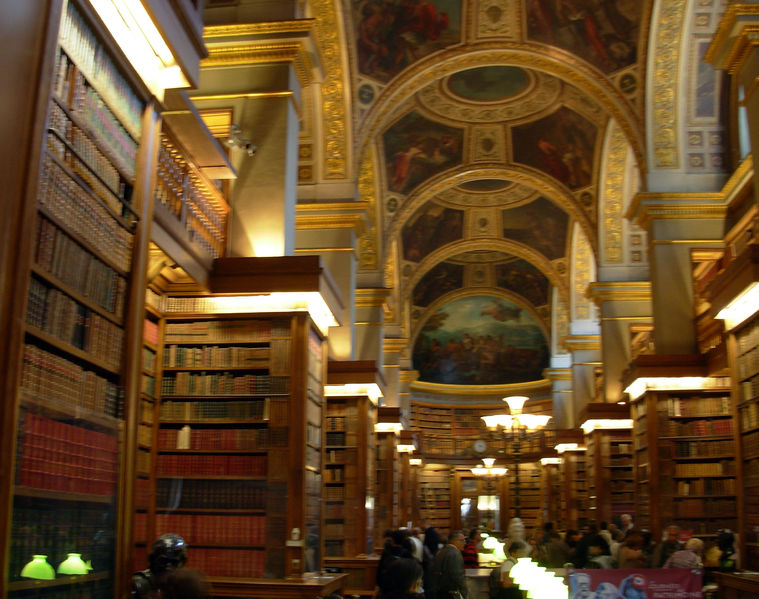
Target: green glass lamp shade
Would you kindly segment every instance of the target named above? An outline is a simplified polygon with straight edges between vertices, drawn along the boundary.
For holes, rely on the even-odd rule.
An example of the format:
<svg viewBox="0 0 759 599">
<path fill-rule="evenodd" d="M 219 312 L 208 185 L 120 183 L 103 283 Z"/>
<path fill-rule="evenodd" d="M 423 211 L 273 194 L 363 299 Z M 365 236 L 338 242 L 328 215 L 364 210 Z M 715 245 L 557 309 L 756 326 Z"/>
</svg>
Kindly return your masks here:
<svg viewBox="0 0 759 599">
<path fill-rule="evenodd" d="M 58 567 L 58 574 L 75 575 L 83 575 L 88 573 L 88 568 L 86 563 L 81 558 L 81 554 L 75 553 L 69 553 L 67 559 L 62 562 Z"/>
<path fill-rule="evenodd" d="M 33 559 L 25 565 L 21 572 L 21 577 L 43 580 L 51 580 L 55 579 L 55 571 L 51 565 L 46 561 L 47 555 L 33 555 Z"/>
</svg>

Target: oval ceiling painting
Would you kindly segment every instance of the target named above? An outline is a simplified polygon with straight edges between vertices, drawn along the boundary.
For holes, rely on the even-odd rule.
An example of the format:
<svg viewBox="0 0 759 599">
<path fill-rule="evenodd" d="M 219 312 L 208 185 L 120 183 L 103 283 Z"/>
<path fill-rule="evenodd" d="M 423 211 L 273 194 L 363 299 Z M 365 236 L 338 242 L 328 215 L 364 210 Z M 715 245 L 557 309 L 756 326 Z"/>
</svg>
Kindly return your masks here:
<svg viewBox="0 0 759 599">
<path fill-rule="evenodd" d="M 461 71 L 452 75 L 448 80 L 449 89 L 458 96 L 466 100 L 481 102 L 489 102 L 503 100 L 519 93 L 525 89 L 529 80 L 527 73 L 521 68 L 509 66 L 485 66 Z"/>
<path fill-rule="evenodd" d="M 511 182 L 507 180 L 497 179 L 479 179 L 472 181 L 466 182 L 459 185 L 460 188 L 466 191 L 483 193 L 484 192 L 489 192 L 501 190 L 511 185 Z"/>
<path fill-rule="evenodd" d="M 427 319 L 416 341 L 413 352 L 413 366 L 420 374 L 420 380 L 435 383 L 467 385 L 484 385 L 518 383 L 541 379 L 543 369 L 549 365 L 549 351 L 545 335 L 532 316 L 514 303 L 497 296 L 482 295 L 459 298 L 444 305 Z"/>
</svg>

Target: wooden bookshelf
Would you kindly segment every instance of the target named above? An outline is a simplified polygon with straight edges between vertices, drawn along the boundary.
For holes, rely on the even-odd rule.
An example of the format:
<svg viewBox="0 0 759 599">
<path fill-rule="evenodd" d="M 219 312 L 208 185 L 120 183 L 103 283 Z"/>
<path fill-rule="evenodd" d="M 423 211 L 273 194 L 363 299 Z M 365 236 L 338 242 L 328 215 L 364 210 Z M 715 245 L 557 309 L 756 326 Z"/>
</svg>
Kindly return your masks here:
<svg viewBox="0 0 759 599">
<path fill-rule="evenodd" d="M 541 464 L 541 489 L 542 523 L 553 522 L 555 530 L 566 530 L 566 507 L 561 474 L 561 464 Z"/>
<path fill-rule="evenodd" d="M 367 518 L 367 496 L 372 497 L 367 463 L 368 453 L 367 448 L 374 438 L 373 426 L 375 406 L 366 395 L 352 396 L 327 397 L 324 436 L 325 455 L 323 485 L 325 557 L 354 557 L 371 551 L 368 543 L 372 536 L 368 529 Z"/>
<path fill-rule="evenodd" d="M 33 226 L 18 255 L 29 259 L 16 273 L 16 285 L 25 298 L 19 321 L 25 323 L 19 348 L 21 364 L 14 398 L 5 403 L 17 407 L 15 453 L 5 461 L 15 467 L 11 500 L 9 545 L 0 551 L 5 567 L 1 591 L 13 598 L 39 587 L 22 580 L 19 573 L 32 554 L 43 553 L 54 568 L 71 552 L 80 553 L 94 565 L 92 575 L 56 580 L 47 593 L 67 593 L 74 584 L 78 593 L 96 596 L 112 595 L 121 575 L 118 553 L 120 498 L 123 487 L 123 453 L 128 442 L 147 441 L 141 428 L 128 420 L 125 399 L 134 382 L 126 380 L 132 358 L 127 351 L 131 310 L 130 289 L 144 264 L 135 256 L 143 224 L 138 217 L 135 179 L 142 168 L 139 149 L 148 94 L 134 84 L 134 74 L 121 58 L 107 32 L 89 14 L 87 6 L 74 1 L 58 4 L 61 14 L 47 14 L 53 37 L 40 85 L 46 99 L 45 128 L 38 143 L 38 182 L 29 221 Z M 125 436 L 134 429 L 134 441 Z M 145 461 L 136 457 L 138 469 Z"/>
<path fill-rule="evenodd" d="M 322 339 L 305 314 L 241 315 L 220 313 L 206 315 L 193 310 L 190 297 L 175 303 L 170 295 L 165 302 L 165 323 L 162 330 L 160 417 L 154 474 L 156 493 L 155 536 L 169 531 L 183 535 L 193 548 L 193 563 L 211 577 L 246 578 L 281 578 L 319 569 L 323 539 L 328 529 L 322 526 L 322 475 L 327 480 L 338 472 L 334 467 L 323 471 L 322 456 L 323 437 L 322 414 L 324 365 Z"/>
<path fill-rule="evenodd" d="M 592 431 L 586 435 L 589 506 L 593 519 L 599 522 L 618 522 L 622 514 L 635 515 L 632 434 L 629 429 L 606 429 Z"/>
<path fill-rule="evenodd" d="M 446 530 L 451 528 L 451 489 L 453 482 L 450 466 L 441 464 L 431 464 L 425 463 L 419 470 L 417 475 L 418 485 L 418 496 L 420 517 L 425 519 L 429 525 L 439 530 Z"/>
<path fill-rule="evenodd" d="M 539 462 L 522 461 L 519 466 L 519 472 L 510 464 L 506 477 L 508 484 L 508 491 L 506 504 L 503 509 L 506 524 L 512 518 L 517 516 L 517 496 L 519 500 L 518 510 L 520 517 L 525 526 L 527 535 L 537 531 L 542 522 L 541 481 L 541 466 Z"/>
<path fill-rule="evenodd" d="M 562 479 L 563 493 L 563 504 L 565 512 L 566 529 L 580 530 L 588 524 L 589 518 L 588 477 L 586 464 L 587 458 L 585 451 L 568 451 L 563 454 L 560 469 L 560 475 Z"/>
<path fill-rule="evenodd" d="M 669 523 L 674 523 L 696 535 L 714 534 L 720 528 L 736 528 L 737 465 L 735 456 L 734 425 L 729 388 L 703 390 L 647 391 L 632 403 L 634 424 L 633 440 L 636 510 L 636 525 L 651 530 L 656 538 Z"/>
<path fill-rule="evenodd" d="M 374 505 L 375 528 L 374 537 L 375 551 L 381 551 L 385 530 L 398 528 L 400 480 L 399 455 L 396 450 L 397 444 L 397 436 L 395 432 L 376 432 L 376 495 Z M 394 409 L 399 412 L 398 408 Z"/>
</svg>

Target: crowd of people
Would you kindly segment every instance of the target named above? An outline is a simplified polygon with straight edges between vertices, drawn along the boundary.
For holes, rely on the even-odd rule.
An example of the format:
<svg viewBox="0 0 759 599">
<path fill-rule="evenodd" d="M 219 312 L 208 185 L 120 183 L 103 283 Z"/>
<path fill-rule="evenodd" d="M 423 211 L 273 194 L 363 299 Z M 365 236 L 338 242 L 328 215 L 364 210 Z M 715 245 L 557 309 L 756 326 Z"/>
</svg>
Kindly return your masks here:
<svg viewBox="0 0 759 599">
<path fill-rule="evenodd" d="M 526 537 L 524 527 L 519 519 L 512 519 L 504 542 L 507 558 L 491 570 L 489 582 L 490 599 L 516 599 L 524 596 L 508 574 L 520 557 L 528 557 L 547 568 L 588 569 L 611 568 L 630 569 L 653 568 L 697 568 L 708 566 L 724 570 L 733 568 L 735 552 L 733 532 L 721 531 L 715 544 L 707 552 L 701 539 L 684 535 L 677 525 L 669 525 L 658 542 L 652 539 L 649 531 L 637 529 L 629 515 L 623 515 L 619 525 L 612 523 L 589 524 L 583 531 L 568 530 L 562 534 L 549 522 L 540 530 Z M 423 522 L 421 527 L 388 531 L 377 574 L 376 599 L 468 599 L 465 569 L 482 567 L 481 555 L 489 551 L 482 547 L 480 530 L 475 528 L 467 532 L 453 531 L 445 538 Z"/>
</svg>

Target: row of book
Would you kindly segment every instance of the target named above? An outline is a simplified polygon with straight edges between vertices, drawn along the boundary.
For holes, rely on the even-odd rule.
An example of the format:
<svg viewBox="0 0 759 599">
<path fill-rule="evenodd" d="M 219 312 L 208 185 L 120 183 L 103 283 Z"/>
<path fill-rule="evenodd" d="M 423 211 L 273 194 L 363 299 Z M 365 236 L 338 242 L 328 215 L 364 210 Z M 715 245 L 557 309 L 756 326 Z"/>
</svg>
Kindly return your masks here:
<svg viewBox="0 0 759 599">
<path fill-rule="evenodd" d="M 744 487 L 755 487 L 759 486 L 759 458 L 754 458 L 744 461 L 742 475 Z M 757 494 L 755 489 L 753 494 L 751 495 Z"/>
<path fill-rule="evenodd" d="M 199 548 L 195 547 L 191 550 L 188 565 L 204 572 L 207 576 L 218 577 L 253 578 L 260 578 L 265 576 L 266 553 L 262 550 L 236 549 L 221 549 Z"/>
<path fill-rule="evenodd" d="M 29 287 L 26 319 L 28 324 L 92 355 L 114 369 L 118 369 L 121 362 L 124 334 L 122 329 L 89 308 L 79 303 L 59 290 L 48 285 L 42 280 L 32 277 Z"/>
<path fill-rule="evenodd" d="M 675 466 L 675 476 L 682 477 L 694 477 L 732 475 L 736 474 L 736 467 L 735 460 L 721 460 L 718 462 L 699 462 L 677 463 Z"/>
<path fill-rule="evenodd" d="M 85 183 L 90 192 L 96 196 L 115 214 L 122 215 L 122 200 L 131 195 L 131 186 L 121 176 L 109 157 L 102 153 L 98 146 L 76 122 L 54 99 L 49 106 L 49 117 L 48 148 L 80 179 Z"/>
<path fill-rule="evenodd" d="M 159 345 L 160 335 L 160 331 L 158 323 L 146 318 L 143 324 L 143 339 L 149 343 L 155 345 Z"/>
<path fill-rule="evenodd" d="M 143 375 L 141 381 L 141 393 L 150 397 L 153 398 L 155 397 L 155 377 L 148 375 Z"/>
<path fill-rule="evenodd" d="M 266 420 L 265 407 L 267 402 L 261 401 L 251 401 L 242 400 L 238 401 L 162 401 L 160 407 L 160 419 L 165 420 L 184 420 L 225 419 Z"/>
<path fill-rule="evenodd" d="M 759 456 L 759 431 L 755 431 L 750 433 L 743 435 L 741 439 L 743 451 L 743 456 Z"/>
<path fill-rule="evenodd" d="M 348 433 L 344 432 L 326 432 L 326 437 L 325 444 L 328 446 L 355 446 L 358 440 L 358 436 L 356 432 L 352 432 Z"/>
<path fill-rule="evenodd" d="M 675 442 L 675 457 L 702 457 L 730 455 L 734 453 L 734 444 L 732 440 L 717 440 L 713 441 L 699 441 Z"/>
<path fill-rule="evenodd" d="M 141 423 L 153 424 L 154 418 L 154 407 L 152 403 L 144 399 L 140 399 L 140 409 L 139 418 Z"/>
<path fill-rule="evenodd" d="M 335 416 L 331 414 L 325 418 L 325 427 L 327 431 L 347 431 L 356 430 L 358 423 L 358 419 L 357 414 L 354 413 L 349 416 L 344 415 L 342 416 Z"/>
<path fill-rule="evenodd" d="M 698 495 L 734 495 L 736 491 L 736 483 L 735 479 L 729 478 L 716 479 L 712 478 L 698 478 L 684 481 L 677 481 L 676 490 L 677 494 L 681 496 Z"/>
<path fill-rule="evenodd" d="M 18 580 L 23 566 L 36 554 L 46 554 L 48 563 L 55 567 L 66 559 L 69 552 L 81 553 L 83 560 L 94 560 L 93 565 L 111 567 L 109 549 L 100 542 L 113 533 L 113 514 L 101 506 L 94 507 L 84 504 L 71 508 L 56 506 L 56 510 L 48 507 L 31 507 L 15 505 L 11 527 L 9 576 L 10 580 Z"/>
<path fill-rule="evenodd" d="M 97 87 L 101 94 L 118 116 L 135 140 L 139 141 L 141 130 L 141 119 L 144 108 L 144 104 L 121 74 L 104 46 L 100 43 L 74 5 L 67 3 L 59 34 L 59 42 L 65 51 L 82 71 L 90 82 Z M 66 82 L 56 82 L 55 89 L 59 89 Z M 63 98 L 64 93 L 57 94 Z"/>
<path fill-rule="evenodd" d="M 190 429 L 185 440 L 180 443 L 180 431 L 174 429 L 160 428 L 158 435 L 158 442 L 159 450 L 191 449 L 202 450 L 252 450 L 263 449 L 268 446 L 268 431 L 264 429 Z"/>
<path fill-rule="evenodd" d="M 24 349 L 21 388 L 32 397 L 59 401 L 71 407 L 77 407 L 112 416 L 119 417 L 123 411 L 123 390 L 112 382 L 60 356 L 46 351 L 32 344 L 25 344 Z"/>
<path fill-rule="evenodd" d="M 666 403 L 668 416 L 685 417 L 731 416 L 731 405 L 729 395 L 719 396 L 705 396 L 696 395 L 689 397 L 669 398 Z"/>
<path fill-rule="evenodd" d="M 738 352 L 741 354 L 755 349 L 759 344 L 759 319 L 755 318 L 751 323 L 741 329 L 736 335 L 736 339 L 738 347 Z"/>
<path fill-rule="evenodd" d="M 164 339 L 167 344 L 171 343 L 204 342 L 245 342 L 249 343 L 258 342 L 267 342 L 271 339 L 273 322 L 267 319 L 245 319 L 231 320 L 196 320 L 184 322 L 167 322 Z M 195 306 L 207 298 L 168 298 L 166 311 L 180 311 L 175 308 L 179 305 Z"/>
<path fill-rule="evenodd" d="M 174 344 L 164 346 L 164 368 L 186 367 L 190 368 L 205 367 L 221 368 L 228 367 L 237 368 L 242 367 L 261 368 L 267 366 L 269 357 L 269 347 L 223 346 L 184 347 Z"/>
<path fill-rule="evenodd" d="M 197 545 L 231 546 L 240 546 L 263 545 L 265 541 L 266 519 L 264 515 L 211 515 L 189 514 L 160 514 L 156 514 L 156 536 L 168 533 L 179 534 L 189 544 L 193 546 L 192 553 Z"/>
<path fill-rule="evenodd" d="M 660 436 L 699 436 L 703 435 L 710 436 L 731 435 L 733 432 L 733 420 L 729 419 L 712 420 L 702 419 L 688 422 L 665 420 L 660 423 Z"/>
<path fill-rule="evenodd" d="M 52 158 L 46 154 L 39 190 L 39 204 L 58 221 L 66 223 L 67 230 L 86 242 L 101 256 L 107 256 L 108 261 L 123 271 L 128 271 L 130 267 L 133 236 L 118 219 L 93 197 Z"/>
<path fill-rule="evenodd" d="M 119 319 L 123 318 L 124 302 L 126 291 L 126 279 L 82 247 L 46 218 L 39 218 L 37 224 L 37 240 L 35 260 L 39 266 L 103 308 Z"/>
<path fill-rule="evenodd" d="M 255 375 L 251 374 L 237 375 L 231 372 L 205 373 L 178 372 L 173 376 L 163 376 L 161 390 L 163 396 L 180 395 L 194 395 L 201 396 L 225 394 L 243 395 L 250 394 L 287 393 L 288 389 L 289 377 L 281 377 L 266 375 Z"/>
<path fill-rule="evenodd" d="M 325 453 L 325 463 L 333 463 L 356 462 L 356 449 L 330 449 L 328 448 Z"/>
<path fill-rule="evenodd" d="M 675 515 L 678 517 L 685 517 L 702 518 L 706 514 L 736 514 L 737 502 L 733 499 L 693 499 L 691 498 L 676 502 L 675 507 Z"/>
<path fill-rule="evenodd" d="M 264 509 L 266 505 L 266 482 L 256 480 L 227 480 L 159 479 L 156 484 L 156 507 L 162 509 L 248 509 Z"/>
<path fill-rule="evenodd" d="M 72 110 L 83 122 L 88 131 L 105 147 L 110 156 L 125 174 L 127 178 L 134 179 L 138 145 L 124 129 L 95 89 L 87 85 L 81 71 L 77 71 L 75 75 L 72 103 Z M 118 186 L 112 189 L 119 190 Z"/>
<path fill-rule="evenodd" d="M 741 401 L 746 401 L 754 398 L 759 397 L 759 372 L 744 381 L 740 382 L 741 396 Z"/>
<path fill-rule="evenodd" d="M 739 378 L 746 378 L 758 373 L 759 373 L 759 347 L 755 347 L 738 358 L 737 362 Z"/>
<path fill-rule="evenodd" d="M 266 475 L 267 465 L 266 455 L 196 455 L 160 454 L 157 459 L 156 472 L 159 476 L 166 475 L 199 475 L 262 476 Z"/>
<path fill-rule="evenodd" d="M 137 430 L 137 439 L 139 444 L 149 447 L 152 445 L 152 427 L 144 424 L 140 423 Z"/>
</svg>

